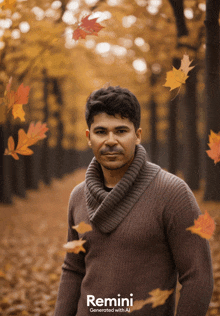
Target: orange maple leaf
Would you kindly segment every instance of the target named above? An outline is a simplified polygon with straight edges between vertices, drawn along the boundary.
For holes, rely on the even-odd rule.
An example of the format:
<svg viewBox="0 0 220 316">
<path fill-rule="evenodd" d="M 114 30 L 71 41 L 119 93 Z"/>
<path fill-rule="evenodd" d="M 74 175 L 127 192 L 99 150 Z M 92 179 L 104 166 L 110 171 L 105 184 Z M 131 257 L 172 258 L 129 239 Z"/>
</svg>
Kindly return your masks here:
<svg viewBox="0 0 220 316">
<path fill-rule="evenodd" d="M 97 36 L 99 31 L 104 27 L 97 23 L 96 22 L 98 18 L 88 19 L 90 15 L 87 15 L 86 17 L 81 20 L 81 24 L 78 27 L 73 33 L 73 39 L 78 40 L 81 36 L 84 40 L 87 35 L 95 35 Z"/>
<path fill-rule="evenodd" d="M 185 230 L 190 230 L 191 232 L 192 233 L 197 234 L 201 237 L 206 239 L 210 239 L 212 236 L 215 230 L 215 223 L 212 217 L 208 214 L 207 210 L 206 209 L 205 214 L 199 216 L 197 220 L 194 220 L 194 225 L 190 227 L 189 227 Z"/>
<path fill-rule="evenodd" d="M 219 162 L 220 160 L 220 139 L 218 142 L 214 142 L 209 144 L 210 150 L 206 150 L 206 152 L 211 159 L 213 159 L 215 164 Z"/>
<path fill-rule="evenodd" d="M 172 71 L 167 72 L 166 83 L 162 86 L 169 87 L 170 87 L 170 91 L 177 88 L 182 86 L 186 81 L 186 80 L 189 76 L 188 77 L 188 72 L 193 68 L 196 66 L 189 67 L 192 61 L 189 61 L 189 56 L 185 54 L 182 59 L 181 61 L 181 65 L 179 69 L 176 69 L 174 66 Z"/>
<path fill-rule="evenodd" d="M 152 303 L 152 308 L 154 308 L 160 305 L 163 305 L 169 296 L 173 293 L 174 289 L 169 290 L 165 290 L 163 291 L 158 288 L 148 293 L 152 296 L 144 300 L 135 300 L 133 306 L 129 306 L 130 308 L 129 314 L 130 313 L 133 311 L 141 309 L 144 305 L 151 303 Z"/>
<path fill-rule="evenodd" d="M 9 137 L 8 142 L 8 148 L 5 149 L 5 151 L 4 155 L 11 155 L 14 159 L 18 160 L 19 158 L 17 154 L 26 155 L 30 155 L 34 152 L 30 149 L 28 147 L 34 144 L 41 139 L 45 138 L 46 136 L 44 133 L 49 129 L 46 127 L 46 123 L 42 124 L 39 120 L 34 127 L 34 122 L 31 122 L 28 130 L 27 135 L 23 129 L 19 129 L 18 134 L 18 141 L 16 149 L 15 150 L 14 140 L 12 136 Z"/>
<path fill-rule="evenodd" d="M 81 222 L 77 225 L 76 226 L 72 226 L 72 228 L 76 230 L 77 232 L 82 234 L 84 233 L 92 230 L 92 228 L 90 224 L 87 224 L 83 221 Z"/>
<path fill-rule="evenodd" d="M 218 134 L 214 133 L 211 129 L 210 131 L 209 140 L 209 144 L 207 145 L 213 144 L 211 143 L 218 142 L 220 139 L 220 131 Z"/>
<path fill-rule="evenodd" d="M 76 240 L 69 242 L 68 242 L 63 246 L 66 250 L 68 252 L 78 254 L 80 251 L 85 252 L 87 251 L 84 249 L 83 245 L 86 241 L 87 240 L 82 240 L 82 238 L 79 239 L 81 240 Z"/>
</svg>

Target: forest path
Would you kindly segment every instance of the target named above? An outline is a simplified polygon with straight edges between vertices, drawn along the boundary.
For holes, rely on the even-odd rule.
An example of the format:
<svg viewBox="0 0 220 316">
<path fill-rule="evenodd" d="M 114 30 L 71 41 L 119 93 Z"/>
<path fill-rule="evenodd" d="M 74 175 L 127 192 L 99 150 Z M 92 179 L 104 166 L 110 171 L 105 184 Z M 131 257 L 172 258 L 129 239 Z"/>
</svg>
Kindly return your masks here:
<svg viewBox="0 0 220 316">
<path fill-rule="evenodd" d="M 1 218 L 0 227 L 1 246 L 0 255 L 0 316 L 10 315 L 29 316 L 27 315 L 42 316 L 52 316 L 54 311 L 61 271 L 61 267 L 65 253 L 62 246 L 66 242 L 67 232 L 67 207 L 70 194 L 74 186 L 84 180 L 85 176 L 85 169 L 80 169 L 60 180 L 54 179 L 51 185 L 47 186 L 41 183 L 38 191 L 31 190 L 27 191 L 27 198 L 23 199 L 14 196 L 14 205 L 0 205 L 0 214 Z M 203 214 L 207 209 L 212 217 L 214 217 L 217 224 L 215 235 L 210 241 L 215 275 L 215 288 L 209 310 L 207 316 L 215 315 L 220 316 L 220 203 L 202 201 L 203 191 L 202 188 L 199 192 L 194 192 Z"/>
</svg>

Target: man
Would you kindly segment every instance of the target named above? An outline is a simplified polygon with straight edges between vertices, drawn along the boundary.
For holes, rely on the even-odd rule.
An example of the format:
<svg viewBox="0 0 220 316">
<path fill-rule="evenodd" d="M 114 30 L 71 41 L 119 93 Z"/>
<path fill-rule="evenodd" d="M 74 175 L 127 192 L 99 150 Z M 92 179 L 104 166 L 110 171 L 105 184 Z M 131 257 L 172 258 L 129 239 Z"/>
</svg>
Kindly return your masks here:
<svg viewBox="0 0 220 316">
<path fill-rule="evenodd" d="M 92 149 L 95 156 L 91 162 L 86 173 L 86 179 L 72 190 L 69 202 L 69 216 L 68 241 L 77 240 L 81 238 L 86 241 L 83 245 L 86 251 L 77 253 L 67 253 L 62 268 L 61 281 L 55 311 L 55 316 L 126 315 L 135 300 L 145 300 L 151 297 L 149 293 L 157 289 L 171 293 L 164 302 L 154 307 L 152 303 L 146 303 L 142 308 L 132 311 L 133 315 L 150 316 L 173 316 L 175 307 L 175 290 L 178 276 L 182 286 L 177 311 L 177 316 L 205 316 L 211 299 L 213 288 L 213 275 L 209 244 L 207 240 L 185 229 L 191 226 L 201 213 L 193 194 L 185 182 L 176 176 L 164 171 L 157 165 L 147 161 L 145 148 L 141 145 L 140 106 L 137 99 L 129 90 L 111 86 L 93 92 L 88 98 L 86 106 L 86 120 L 89 128 L 86 132 L 88 144 Z M 84 233 L 78 233 L 72 226 L 84 222 L 91 225 L 92 230 Z"/>
</svg>

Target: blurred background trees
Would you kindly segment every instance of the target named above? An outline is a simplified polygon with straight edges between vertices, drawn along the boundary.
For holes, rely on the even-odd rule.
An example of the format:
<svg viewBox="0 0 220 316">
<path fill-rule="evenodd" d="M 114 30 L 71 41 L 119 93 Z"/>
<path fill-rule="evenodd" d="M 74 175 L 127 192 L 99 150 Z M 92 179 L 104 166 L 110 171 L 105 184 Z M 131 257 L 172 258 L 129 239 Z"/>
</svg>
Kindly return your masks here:
<svg viewBox="0 0 220 316">
<path fill-rule="evenodd" d="M 206 181 L 205 199 L 220 200 L 220 185 L 219 168 L 206 154 L 208 135 L 211 129 L 216 133 L 220 131 L 218 113 L 219 97 L 219 0 L 190 0 L 179 1 L 167 0 L 66 0 L 60 1 L 44 0 L 12 1 L 10 8 L 3 5 L 6 1 L 1 2 L 0 21 L 0 89 L 2 97 L 8 81 L 12 75 L 14 92 L 21 83 L 30 87 L 29 103 L 24 107 L 26 121 L 22 123 L 19 119 L 13 120 L 9 112 L 6 117 L 4 107 L 0 106 L 1 153 L 0 188 L 1 202 L 12 203 L 13 193 L 24 197 L 28 188 L 38 189 L 39 181 L 43 180 L 48 185 L 54 177 L 59 178 L 77 168 L 88 165 L 92 157 L 92 152 L 88 149 L 85 134 L 86 125 L 84 115 L 86 99 L 93 90 L 101 88 L 107 83 L 128 88 L 137 96 L 142 108 L 143 144 L 151 157 L 151 161 L 157 163 L 172 173 L 182 172 L 185 180 L 193 190 L 198 189 L 202 178 Z M 16 136 L 20 127 L 27 131 L 30 121 L 46 121 L 48 127 L 47 138 L 32 147 L 35 154 L 28 156 L 20 156 L 16 162 L 12 157 L 3 155 L 10 135 Z M 166 72 L 172 70 L 172 65 L 179 68 L 183 54 L 188 54 L 195 67 L 189 74 L 186 84 L 182 86 L 178 95 L 176 90 L 170 92 L 168 88 L 163 86 L 166 78 Z M 73 40 L 73 32 L 82 18 L 89 14 L 105 27 L 96 35 L 88 35 L 85 39 Z M 206 10 L 210 6 L 210 11 Z"/>
</svg>

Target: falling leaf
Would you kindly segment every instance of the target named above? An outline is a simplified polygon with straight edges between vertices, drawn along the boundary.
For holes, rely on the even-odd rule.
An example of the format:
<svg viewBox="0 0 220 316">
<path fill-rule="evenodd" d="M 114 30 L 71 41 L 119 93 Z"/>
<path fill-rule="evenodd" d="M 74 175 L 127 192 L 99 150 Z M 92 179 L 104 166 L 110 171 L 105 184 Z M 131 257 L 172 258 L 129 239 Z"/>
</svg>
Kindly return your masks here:
<svg viewBox="0 0 220 316">
<path fill-rule="evenodd" d="M 4 0 L 4 1 L 0 3 L 0 8 L 5 9 L 3 10 L 10 9 L 12 12 L 15 8 L 16 0 Z"/>
<path fill-rule="evenodd" d="M 195 67 L 196 66 L 193 66 L 189 67 L 192 62 L 192 61 L 189 60 L 189 56 L 185 54 L 184 55 L 182 61 L 181 59 L 181 63 L 180 70 L 181 70 L 187 75 L 189 71 Z"/>
<path fill-rule="evenodd" d="M 174 67 L 173 66 L 173 70 L 168 72 L 167 71 L 166 83 L 163 85 L 166 87 L 170 87 L 170 91 L 181 86 L 185 82 L 188 77 L 183 71 Z"/>
<path fill-rule="evenodd" d="M 25 121 L 25 113 L 22 107 L 23 104 L 27 104 L 28 103 L 28 99 L 30 88 L 29 86 L 24 87 L 23 83 L 19 86 L 16 92 L 15 91 L 11 91 L 12 77 L 10 77 L 9 82 L 6 87 L 6 89 L 4 95 L 4 101 L 7 105 L 7 108 L 9 112 L 12 108 L 12 113 L 15 119 L 17 117 L 21 119 L 21 121 Z"/>
<path fill-rule="evenodd" d="M 72 226 L 72 228 L 76 230 L 77 232 L 82 234 L 86 232 L 91 231 L 92 229 L 91 225 L 87 224 L 83 221 L 84 222 L 81 222 L 77 225 L 76 226 Z"/>
<path fill-rule="evenodd" d="M 189 56 L 185 54 L 183 57 L 183 59 L 181 61 L 181 65 L 179 69 L 177 69 L 174 67 L 173 66 L 173 70 L 166 73 L 166 83 L 163 85 L 166 87 L 170 87 L 170 91 L 179 87 L 186 82 L 186 80 L 189 76 L 188 77 L 188 72 L 193 68 L 196 66 L 189 67 L 192 61 L 189 61 Z"/>
<path fill-rule="evenodd" d="M 83 245 L 86 241 L 87 240 L 82 240 L 82 238 L 79 239 L 81 240 L 75 240 L 67 243 L 63 246 L 66 250 L 66 251 L 70 253 L 74 252 L 72 253 L 78 254 L 80 251 L 85 252 L 87 251 L 84 249 Z"/>
<path fill-rule="evenodd" d="M 189 227 L 185 230 L 190 230 L 191 232 L 192 233 L 197 234 L 201 237 L 206 239 L 210 239 L 212 236 L 215 230 L 215 223 L 212 217 L 208 214 L 207 210 L 206 209 L 205 214 L 199 216 L 197 220 L 194 220 L 194 225 L 190 227 Z"/>
<path fill-rule="evenodd" d="M 130 309 L 129 313 L 133 312 L 132 311 L 141 309 L 144 305 L 152 303 L 152 308 L 154 308 L 160 305 L 163 305 L 167 299 L 173 292 L 175 290 L 171 289 L 169 292 L 169 290 L 165 290 L 163 291 L 158 288 L 148 293 L 152 296 L 144 300 L 135 300 L 133 306 L 129 306 L 130 308 Z"/>
<path fill-rule="evenodd" d="M 46 123 L 43 123 L 43 125 L 40 121 L 35 124 L 34 126 L 34 121 L 30 123 L 27 135 L 23 129 L 19 129 L 18 134 L 18 143 L 16 149 L 13 147 L 15 147 L 14 140 L 12 136 L 9 137 L 8 142 L 8 148 L 5 149 L 5 151 L 4 155 L 11 155 L 14 159 L 18 160 L 19 158 L 17 154 L 26 155 L 30 155 L 34 152 L 30 149 L 28 147 L 34 144 L 40 140 L 45 138 L 46 137 L 45 132 L 49 129 L 46 127 Z"/>
<path fill-rule="evenodd" d="M 25 117 L 24 119 L 25 113 L 22 107 L 24 105 L 20 104 L 15 104 L 12 109 L 12 113 L 14 117 L 14 119 L 18 117 L 22 120 L 20 121 L 25 121 Z"/>
<path fill-rule="evenodd" d="M 209 141 L 209 145 L 215 142 L 218 142 L 220 139 L 220 132 L 217 134 L 212 131 L 213 130 L 210 130 Z"/>
<path fill-rule="evenodd" d="M 213 159 L 215 164 L 219 162 L 220 160 L 220 140 L 217 142 L 213 142 L 209 144 L 208 144 L 210 148 L 210 150 L 206 150 L 206 152 L 211 159 Z"/>
<path fill-rule="evenodd" d="M 97 36 L 99 31 L 104 27 L 97 23 L 96 22 L 98 18 L 88 19 L 90 15 L 87 15 L 86 17 L 81 20 L 81 24 L 78 27 L 73 33 L 73 38 L 74 40 L 78 40 L 80 38 L 86 39 L 84 38 L 88 35 L 95 35 Z"/>
</svg>

